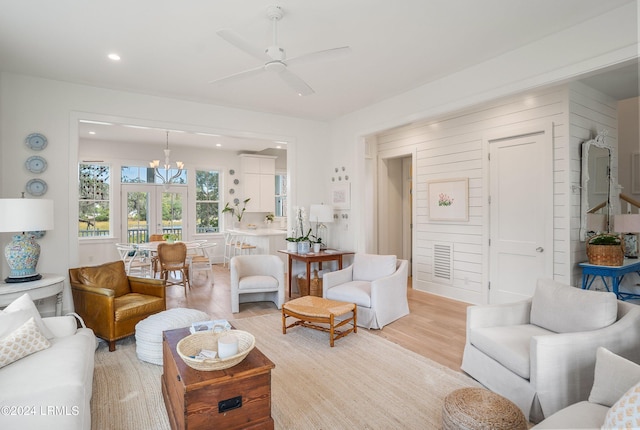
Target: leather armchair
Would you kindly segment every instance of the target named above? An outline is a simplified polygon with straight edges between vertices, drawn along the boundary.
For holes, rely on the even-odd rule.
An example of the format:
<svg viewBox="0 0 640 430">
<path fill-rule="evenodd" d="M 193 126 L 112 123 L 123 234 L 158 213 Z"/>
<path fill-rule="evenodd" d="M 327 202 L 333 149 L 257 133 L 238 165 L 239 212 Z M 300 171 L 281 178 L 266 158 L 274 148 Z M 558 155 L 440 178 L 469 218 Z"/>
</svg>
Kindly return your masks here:
<svg viewBox="0 0 640 430">
<path fill-rule="evenodd" d="M 409 312 L 407 294 L 408 272 L 408 260 L 397 259 L 396 255 L 380 255 L 357 253 L 354 256 L 353 264 L 341 270 L 325 273 L 323 277 L 323 297 L 332 300 L 355 303 L 357 305 L 358 325 L 370 329 L 381 329 L 386 325 L 410 313 Z"/>
<path fill-rule="evenodd" d="M 96 335 L 108 342 L 110 351 L 116 350 L 115 341 L 134 334 L 136 324 L 148 316 L 166 310 L 165 285 L 164 280 L 132 277 L 126 275 L 124 262 L 118 261 L 97 266 L 74 268 L 69 268 L 69 275 L 75 310 L 84 320 L 87 326 L 92 329 Z"/>
<path fill-rule="evenodd" d="M 243 255 L 231 258 L 230 263 L 231 303 L 232 314 L 239 312 L 239 303 L 266 301 L 272 301 L 279 310 L 284 302 L 284 291 L 285 287 L 284 278 L 284 263 L 278 256 L 265 254 Z"/>
</svg>

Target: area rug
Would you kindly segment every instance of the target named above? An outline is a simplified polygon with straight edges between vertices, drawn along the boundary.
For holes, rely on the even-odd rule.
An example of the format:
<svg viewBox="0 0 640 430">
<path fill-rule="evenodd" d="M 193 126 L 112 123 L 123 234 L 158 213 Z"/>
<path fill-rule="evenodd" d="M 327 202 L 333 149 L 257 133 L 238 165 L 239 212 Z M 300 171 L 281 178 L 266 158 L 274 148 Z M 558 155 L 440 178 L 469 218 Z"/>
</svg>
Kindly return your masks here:
<svg viewBox="0 0 640 430">
<path fill-rule="evenodd" d="M 256 337 L 256 346 L 276 364 L 272 372 L 272 414 L 276 429 L 436 429 L 441 428 L 441 410 L 444 397 L 450 392 L 459 388 L 479 385 L 472 379 L 372 334 L 363 329 L 336 341 L 334 348 L 329 347 L 328 334 L 302 327 L 295 327 L 282 334 L 280 314 L 269 315 L 233 320 L 233 324 L 236 328 L 250 332 Z M 160 382 L 162 367 L 139 361 L 135 354 L 135 340 L 131 337 L 118 343 L 116 352 L 108 352 L 106 345 L 101 345 L 97 353 L 91 406 L 93 430 L 112 429 L 170 429 L 161 393 Z"/>
</svg>

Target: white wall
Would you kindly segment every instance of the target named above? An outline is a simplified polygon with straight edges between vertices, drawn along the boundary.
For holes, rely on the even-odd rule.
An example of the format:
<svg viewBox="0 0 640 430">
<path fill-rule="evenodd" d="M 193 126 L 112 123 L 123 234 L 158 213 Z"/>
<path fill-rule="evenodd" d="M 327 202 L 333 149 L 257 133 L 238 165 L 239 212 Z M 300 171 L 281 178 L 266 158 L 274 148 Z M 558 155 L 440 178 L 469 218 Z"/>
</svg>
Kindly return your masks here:
<svg viewBox="0 0 640 430">
<path fill-rule="evenodd" d="M 342 246 L 358 250 L 366 250 L 368 232 L 365 227 L 368 223 L 371 209 L 365 202 L 369 185 L 364 182 L 367 165 L 365 154 L 366 148 L 363 137 L 413 122 L 440 116 L 491 101 L 505 96 L 517 94 L 537 88 L 565 82 L 583 74 L 624 62 L 638 57 L 638 24 L 640 13 L 637 2 L 632 2 L 606 14 L 475 66 L 447 76 L 400 95 L 380 102 L 342 117 L 332 123 L 332 163 L 343 163 L 353 170 L 351 224 L 353 228 L 343 239 Z"/>
<path fill-rule="evenodd" d="M 327 158 L 324 146 L 328 139 L 328 126 L 324 123 L 243 110 L 73 84 L 6 73 L 0 74 L 0 143 L 2 147 L 2 158 L 0 164 L 0 197 L 19 197 L 29 179 L 33 177 L 24 166 L 25 159 L 35 154 L 26 147 L 24 140 L 29 133 L 41 132 L 48 138 L 49 146 L 40 153 L 48 162 L 48 170 L 39 176 L 48 183 L 49 189 L 45 197 L 55 200 L 55 229 L 49 232 L 40 242 L 42 249 L 38 270 L 66 275 L 68 268 L 77 266 L 79 262 L 77 232 L 77 188 L 76 184 L 78 153 L 77 120 L 81 118 L 107 120 L 174 129 L 185 129 L 221 134 L 247 134 L 265 138 L 293 142 L 289 151 L 292 182 L 289 188 L 291 205 L 308 205 L 316 202 L 316 196 L 323 194 L 324 185 L 316 181 Z M 64 309 L 69 311 L 70 299 L 67 286 Z M 8 234 L 1 236 L 2 244 L 6 244 L 10 238 Z M 3 262 L 3 275 L 8 274 L 8 267 Z"/>
<path fill-rule="evenodd" d="M 623 187 L 622 192 L 640 201 L 640 190 L 633 194 L 632 186 L 632 170 L 631 165 L 632 155 L 640 153 L 640 113 L 640 97 L 635 97 L 618 102 L 619 138 L 619 184 Z M 622 208 L 623 214 L 627 212 L 627 208 L 626 203 L 622 203 Z M 638 209 L 632 206 L 632 213 L 638 213 Z M 637 169 L 636 175 L 640 176 L 640 169 Z"/>
</svg>

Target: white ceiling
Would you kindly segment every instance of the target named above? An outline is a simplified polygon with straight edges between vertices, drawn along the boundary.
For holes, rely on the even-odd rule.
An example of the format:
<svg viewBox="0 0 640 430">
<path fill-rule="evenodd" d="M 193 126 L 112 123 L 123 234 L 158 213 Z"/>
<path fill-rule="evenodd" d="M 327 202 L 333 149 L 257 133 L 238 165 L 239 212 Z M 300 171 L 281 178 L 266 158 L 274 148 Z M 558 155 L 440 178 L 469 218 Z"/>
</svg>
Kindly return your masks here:
<svg viewBox="0 0 640 430">
<path fill-rule="evenodd" d="M 626 0 L 405 0 L 393 2 L 378 0 L 273 1 L 269 0 L 113 0 L 105 3 L 92 0 L 0 0 L 0 70 L 95 86 L 242 108 L 318 120 L 330 120 L 406 91 L 501 54 L 630 2 Z M 266 48 L 271 42 L 271 24 L 266 15 L 266 8 L 274 3 L 281 6 L 285 14 L 279 25 L 279 44 L 290 58 L 313 51 L 348 45 L 353 50 L 350 56 L 332 61 L 299 65 L 291 69 L 308 83 L 317 93 L 300 98 L 274 75 L 268 73 L 223 85 L 210 85 L 209 81 L 261 65 L 259 61 L 234 47 L 215 33 L 222 29 L 230 29 L 254 45 Z M 625 85 L 628 97 L 637 96 L 638 66 L 627 71 L 627 79 L 636 80 Z M 612 91 L 611 82 L 622 83 L 620 76 L 613 80 L 594 77 L 592 82 L 602 90 Z M 112 62 L 106 55 L 117 51 L 122 61 Z"/>
</svg>

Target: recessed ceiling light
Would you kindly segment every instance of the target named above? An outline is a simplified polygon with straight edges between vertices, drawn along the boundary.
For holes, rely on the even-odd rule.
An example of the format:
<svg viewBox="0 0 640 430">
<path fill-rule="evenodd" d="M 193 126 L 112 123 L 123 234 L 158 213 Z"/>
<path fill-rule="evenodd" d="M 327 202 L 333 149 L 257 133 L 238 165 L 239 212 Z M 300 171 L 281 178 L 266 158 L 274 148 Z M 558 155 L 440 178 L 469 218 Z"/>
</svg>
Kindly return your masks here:
<svg viewBox="0 0 640 430">
<path fill-rule="evenodd" d="M 280 149 L 283 147 L 281 145 L 277 145 L 276 148 L 276 149 Z"/>
<path fill-rule="evenodd" d="M 99 121 L 85 120 L 79 120 L 80 123 L 90 124 L 103 125 L 113 125 L 112 123 Z"/>
<path fill-rule="evenodd" d="M 97 133 L 94 131 L 89 131 L 90 136 L 91 135 L 95 135 Z"/>
<path fill-rule="evenodd" d="M 222 144 L 221 143 L 217 143 L 216 146 L 217 147 L 222 147 Z"/>
<path fill-rule="evenodd" d="M 119 61 L 121 58 L 118 54 L 114 53 L 110 53 L 109 55 L 108 53 L 108 58 L 113 61 Z"/>
</svg>

